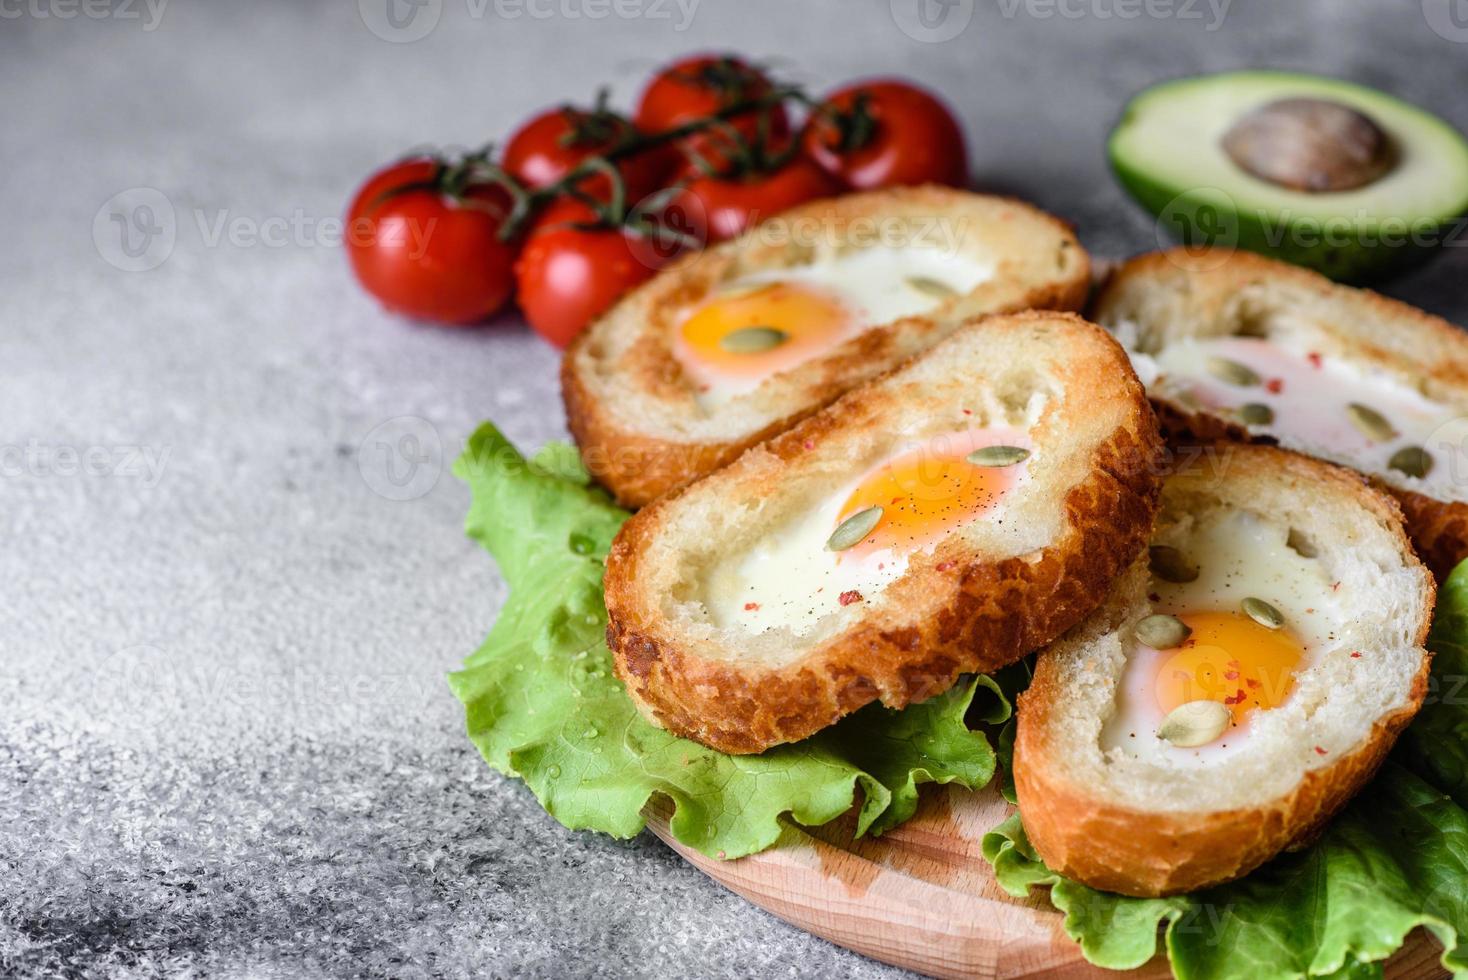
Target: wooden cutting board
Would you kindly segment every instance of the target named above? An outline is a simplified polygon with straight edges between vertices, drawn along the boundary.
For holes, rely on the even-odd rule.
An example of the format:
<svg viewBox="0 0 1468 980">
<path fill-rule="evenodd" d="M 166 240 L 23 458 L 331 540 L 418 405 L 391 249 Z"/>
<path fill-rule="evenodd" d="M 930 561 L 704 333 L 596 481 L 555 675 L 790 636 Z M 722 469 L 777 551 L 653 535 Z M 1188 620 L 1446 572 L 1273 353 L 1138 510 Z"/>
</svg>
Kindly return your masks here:
<svg viewBox="0 0 1468 980">
<path fill-rule="evenodd" d="M 1013 811 L 993 787 L 975 793 L 954 787 L 928 787 L 916 817 L 877 839 L 853 839 L 854 822 L 849 818 L 813 830 L 788 823 L 776 847 L 732 862 L 709 858 L 678 843 L 667 829 L 668 803 L 648 809 L 649 828 L 685 859 L 737 894 L 801 929 L 872 958 L 937 978 L 1073 977 L 1169 977 L 1166 958 L 1159 956 L 1141 969 L 1123 974 L 1091 967 L 1061 929 L 1061 919 L 1041 892 L 1026 900 L 1014 900 L 999 888 L 980 850 L 983 835 Z M 1440 947 L 1420 929 L 1387 965 L 1387 976 L 1417 978 L 1448 976 L 1438 962 Z"/>
</svg>

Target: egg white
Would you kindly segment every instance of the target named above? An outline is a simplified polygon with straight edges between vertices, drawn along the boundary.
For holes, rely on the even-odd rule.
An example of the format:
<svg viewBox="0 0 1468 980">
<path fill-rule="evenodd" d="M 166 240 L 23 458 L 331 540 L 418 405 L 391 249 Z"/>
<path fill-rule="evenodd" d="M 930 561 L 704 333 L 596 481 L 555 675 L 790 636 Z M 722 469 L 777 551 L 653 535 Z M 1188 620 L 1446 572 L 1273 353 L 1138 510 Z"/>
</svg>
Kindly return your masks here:
<svg viewBox="0 0 1468 980">
<path fill-rule="evenodd" d="M 1434 458 L 1434 465 L 1423 479 L 1396 473 L 1398 480 L 1440 498 L 1461 494 L 1468 480 L 1461 455 L 1468 444 L 1468 426 L 1461 423 L 1464 412 L 1426 397 L 1419 390 L 1383 370 L 1330 354 L 1310 350 L 1307 338 L 1320 332 L 1305 324 L 1286 323 L 1278 338 L 1268 339 L 1237 336 L 1182 340 L 1168 345 L 1155 357 L 1132 352 L 1132 360 L 1146 386 L 1226 417 L 1247 402 L 1267 405 L 1275 414 L 1272 423 L 1246 426 L 1252 434 L 1273 436 L 1283 445 L 1361 468 L 1385 472 L 1395 452 L 1409 446 L 1424 447 Z M 1361 402 L 1382 414 L 1398 433 L 1394 438 L 1377 442 L 1368 438 L 1349 421 L 1348 404 Z M 1222 357 L 1244 365 L 1259 375 L 1261 384 L 1245 386 L 1231 385 L 1210 373 L 1208 366 L 1211 357 Z"/>
<path fill-rule="evenodd" d="M 1318 559 L 1304 557 L 1288 545 L 1288 528 L 1241 510 L 1221 510 L 1205 516 L 1166 543 L 1179 548 L 1199 567 L 1199 578 L 1189 583 L 1169 583 L 1153 577 L 1151 612 L 1173 615 L 1209 611 L 1238 611 L 1244 597 L 1259 597 L 1277 608 L 1304 648 L 1296 673 L 1303 672 L 1317 658 L 1343 640 L 1342 627 L 1350 621 L 1349 596 Z M 1266 708 L 1256 708 L 1216 741 L 1197 748 L 1178 748 L 1156 736 L 1164 717 L 1155 692 L 1157 673 L 1173 652 L 1152 650 L 1130 636 L 1120 637 L 1129 654 L 1117 693 L 1115 711 L 1102 728 L 1101 747 L 1107 753 L 1119 753 L 1159 765 L 1192 768 L 1214 765 L 1247 747 L 1252 718 Z"/>
<path fill-rule="evenodd" d="M 943 302 L 943 298 L 911 285 L 913 279 L 921 277 L 944 284 L 958 295 L 968 293 L 993 277 L 995 266 L 943 248 L 875 246 L 853 249 L 799 266 L 761 271 L 721 284 L 721 293 L 777 283 L 803 284 L 816 287 L 836 297 L 851 313 L 847 323 L 826 348 L 809 349 L 802 358 L 784 364 L 778 371 L 788 370 L 876 326 L 928 312 Z M 707 363 L 684 344 L 680 333 L 674 346 L 675 354 L 701 387 L 696 397 L 701 406 L 713 408 L 757 388 L 768 377 L 729 373 Z M 680 323 L 697 310 L 695 306 L 683 312 Z"/>
<path fill-rule="evenodd" d="M 821 500 L 818 505 L 763 536 L 737 560 L 722 563 L 711 575 L 704 604 L 711 623 L 721 629 L 733 628 L 754 634 L 782 629 L 797 637 L 809 634 L 822 619 L 842 608 L 843 593 L 858 592 L 862 602 L 870 602 L 907 571 L 913 551 L 890 548 L 840 556 L 825 547 L 846 502 L 863 483 L 886 464 L 930 443 L 916 441 L 907 443 Z M 963 452 L 989 445 L 1032 446 L 1024 430 L 994 426 L 954 434 L 946 438 L 964 440 Z M 1021 487 L 1027 475 L 1028 461 L 1017 464 L 1014 483 L 976 520 L 1003 521 L 1006 504 Z M 929 555 L 940 541 L 965 523 L 960 521 L 938 538 L 915 550 Z"/>
</svg>

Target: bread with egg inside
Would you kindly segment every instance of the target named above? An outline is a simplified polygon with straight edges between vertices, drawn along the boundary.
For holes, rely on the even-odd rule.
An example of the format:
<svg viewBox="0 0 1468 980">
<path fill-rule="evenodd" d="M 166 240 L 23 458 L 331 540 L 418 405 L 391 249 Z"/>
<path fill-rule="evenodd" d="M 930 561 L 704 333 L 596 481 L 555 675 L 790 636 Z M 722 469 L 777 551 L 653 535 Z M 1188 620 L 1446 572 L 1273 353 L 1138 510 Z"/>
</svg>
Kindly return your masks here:
<svg viewBox="0 0 1468 980">
<path fill-rule="evenodd" d="M 1121 348 L 1101 330 L 1072 314 L 1028 312 L 973 320 L 906 365 L 846 395 L 777 437 L 750 449 L 728 466 L 639 511 L 623 526 L 609 553 L 605 580 L 609 645 L 628 694 L 654 724 L 722 751 L 742 755 L 804 738 L 874 701 L 897 708 L 944 692 L 965 672 L 997 670 L 1057 636 L 1090 612 L 1142 547 L 1150 530 L 1162 468 L 1162 448 L 1155 418 Z M 739 597 L 719 592 L 720 576 L 762 545 L 778 546 L 811 526 L 822 543 L 835 523 L 821 524 L 815 516 L 908 443 L 1020 424 L 1034 447 L 1023 476 L 991 515 L 956 524 L 928 549 L 907 553 L 903 574 L 872 594 L 818 595 L 820 612 L 761 632 L 714 616 L 721 605 L 738 610 Z"/>
<path fill-rule="evenodd" d="M 1196 463 L 1165 482 L 1154 543 L 1186 543 L 1190 527 L 1225 510 L 1244 512 L 1287 542 L 1292 529 L 1308 543 L 1325 575 L 1352 597 L 1349 622 L 1294 678 L 1294 687 L 1278 706 L 1253 711 L 1247 745 L 1201 769 L 1161 763 L 1119 746 L 1103 747 L 1105 725 L 1116 713 L 1125 667 L 1141 643 L 1134 633 L 1155 602 L 1146 555 L 1133 564 L 1097 613 L 1039 654 L 1032 683 L 1019 700 L 1013 770 L 1025 832 L 1049 868 L 1092 887 L 1138 897 L 1184 893 L 1238 878 L 1287 848 L 1308 843 L 1371 776 L 1417 711 L 1427 690 L 1430 656 L 1423 648 L 1435 593 L 1432 577 L 1411 551 L 1395 501 L 1350 471 L 1277 448 L 1235 444 L 1213 453 L 1220 465 Z M 1207 554 L 1191 554 L 1194 564 L 1207 563 Z"/>
<path fill-rule="evenodd" d="M 636 508 L 727 463 L 748 447 L 783 430 L 858 385 L 933 344 L 974 314 L 1033 309 L 1078 310 L 1089 288 L 1090 261 L 1069 227 L 1054 217 L 1016 200 L 928 186 L 866 192 L 812 202 L 768 219 L 737 238 L 684 259 L 636 289 L 585 330 L 571 345 L 562 364 L 562 389 L 570 427 L 589 470 L 626 506 Z M 682 318 L 726 284 L 750 274 L 817 265 L 867 247 L 934 248 L 947 256 L 994 268 L 991 276 L 970 291 L 944 300 L 923 315 L 875 325 L 827 351 L 764 380 L 758 387 L 715 407 L 699 402 L 699 385 L 674 353 Z"/>
<path fill-rule="evenodd" d="M 1231 335 L 1267 336 L 1283 318 L 1307 318 L 1320 328 L 1322 349 L 1369 369 L 1380 370 L 1456 411 L 1458 418 L 1468 416 L 1468 334 L 1448 321 L 1373 292 L 1339 285 L 1314 272 L 1243 251 L 1178 249 L 1141 255 L 1123 264 L 1099 293 L 1090 313 L 1095 321 L 1119 333 L 1128 347 L 1153 354 L 1182 338 L 1213 338 Z M 1422 481 L 1385 466 L 1369 467 L 1359 460 L 1306 441 L 1278 437 L 1280 445 L 1359 470 L 1398 499 L 1417 550 L 1440 579 L 1468 555 L 1468 476 L 1454 478 L 1446 489 L 1426 487 Z M 1190 405 L 1162 386 L 1148 388 L 1168 436 L 1203 443 L 1222 438 L 1275 442 L 1277 438 L 1251 431 L 1229 416 Z M 1468 426 L 1447 433 L 1431 451 L 1449 454 L 1436 465 L 1461 467 Z"/>
</svg>

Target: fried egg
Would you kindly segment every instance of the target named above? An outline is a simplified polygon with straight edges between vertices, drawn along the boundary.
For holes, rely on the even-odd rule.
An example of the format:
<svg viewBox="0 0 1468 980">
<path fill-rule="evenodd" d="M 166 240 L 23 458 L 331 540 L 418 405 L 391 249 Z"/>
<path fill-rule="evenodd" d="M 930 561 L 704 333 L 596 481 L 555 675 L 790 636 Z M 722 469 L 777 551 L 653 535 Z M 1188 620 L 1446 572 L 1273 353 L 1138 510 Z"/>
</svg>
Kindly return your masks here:
<svg viewBox="0 0 1468 980">
<path fill-rule="evenodd" d="M 949 298 L 968 293 L 992 276 L 994 268 L 940 248 L 871 246 L 791 268 L 759 272 L 725 282 L 704 301 L 683 313 L 673 345 L 674 355 L 698 386 L 697 398 L 702 405 L 713 407 L 754 389 L 768 377 L 787 371 L 874 327 L 931 310 Z"/>
<path fill-rule="evenodd" d="M 709 584 L 707 607 L 713 625 L 756 633 L 783 628 L 798 636 L 807 634 L 821 618 L 854 603 L 869 602 L 906 571 L 914 554 L 927 554 L 956 529 L 977 519 L 1003 521 L 1005 497 L 1025 479 L 1034 448 L 1026 432 L 1015 428 L 994 426 L 946 434 L 898 449 L 773 534 L 766 535 L 739 560 L 724 563 Z"/>
<path fill-rule="evenodd" d="M 1241 510 L 1216 510 L 1163 544 L 1153 544 L 1150 614 L 1175 617 L 1192 631 L 1178 644 L 1163 648 L 1149 646 L 1139 637 L 1122 637 L 1128 653 L 1114 713 L 1102 729 L 1102 749 L 1165 765 L 1195 767 L 1212 765 L 1244 747 L 1258 716 L 1289 702 L 1296 677 L 1342 639 L 1338 632 L 1349 619 L 1349 600 L 1304 539 L 1292 539 L 1288 529 Z M 1167 717 L 1183 705 L 1200 701 L 1218 702 L 1227 709 L 1226 723 L 1215 738 L 1195 746 L 1179 746 L 1160 735 Z"/>
<path fill-rule="evenodd" d="M 1149 390 L 1157 385 L 1184 404 L 1233 420 L 1254 435 L 1271 436 L 1287 447 L 1300 449 L 1357 467 L 1419 482 L 1424 493 L 1441 496 L 1451 493 L 1456 481 L 1453 472 L 1464 432 L 1448 430 L 1464 413 L 1426 397 L 1419 390 L 1384 371 L 1308 348 L 1309 324 L 1278 338 L 1236 336 L 1184 340 L 1169 344 L 1155 358 L 1133 353 L 1133 362 Z"/>
</svg>

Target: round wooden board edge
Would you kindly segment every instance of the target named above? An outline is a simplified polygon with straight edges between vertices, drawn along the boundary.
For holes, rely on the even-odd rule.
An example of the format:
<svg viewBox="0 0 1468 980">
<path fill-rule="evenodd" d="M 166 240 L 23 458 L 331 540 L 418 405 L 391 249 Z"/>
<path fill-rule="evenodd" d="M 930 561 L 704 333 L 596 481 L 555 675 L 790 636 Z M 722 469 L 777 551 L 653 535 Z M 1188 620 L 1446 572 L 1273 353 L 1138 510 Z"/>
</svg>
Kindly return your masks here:
<svg viewBox="0 0 1468 980">
<path fill-rule="evenodd" d="M 1137 971 L 1113 971 L 1094 966 L 1083 958 L 1079 946 L 1062 932 L 1060 914 L 1053 909 L 982 898 L 886 867 L 816 837 L 787 820 L 778 843 L 765 851 L 730 861 L 709 857 L 676 840 L 668 824 L 673 809 L 667 799 L 658 796 L 643 809 L 648 828 L 687 862 L 742 898 L 799 929 L 869 958 L 931 977 L 971 980 L 978 978 L 1112 978 L 1118 980 L 1171 977 L 1167 959 L 1161 952 Z M 1386 977 L 1413 980 L 1451 976 L 1440 964 L 1441 948 L 1432 935 L 1419 927 L 1383 966 Z"/>
</svg>

